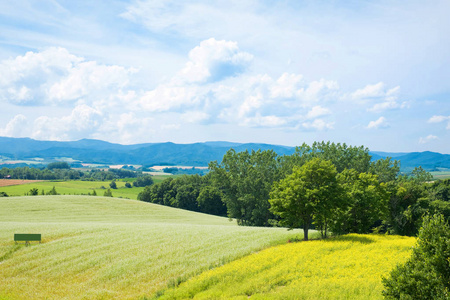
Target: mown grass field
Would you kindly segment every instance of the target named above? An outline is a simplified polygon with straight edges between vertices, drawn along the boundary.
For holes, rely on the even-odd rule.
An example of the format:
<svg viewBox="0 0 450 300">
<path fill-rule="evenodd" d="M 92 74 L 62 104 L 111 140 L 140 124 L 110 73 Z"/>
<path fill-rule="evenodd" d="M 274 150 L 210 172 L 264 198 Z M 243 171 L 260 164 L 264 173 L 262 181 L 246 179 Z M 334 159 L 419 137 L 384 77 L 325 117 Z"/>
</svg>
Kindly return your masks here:
<svg viewBox="0 0 450 300">
<path fill-rule="evenodd" d="M 296 236 L 301 238 L 301 232 L 272 228 L 241 227 L 225 218 L 196 213 L 132 200 L 103 197 L 81 196 L 30 196 L 0 198 L 0 299 L 140 299 L 153 296 L 159 291 L 204 271 L 270 246 L 282 244 Z M 42 233 L 43 244 L 34 242 L 31 246 L 15 245 L 13 238 L 14 233 Z"/>
<path fill-rule="evenodd" d="M 45 194 L 55 186 L 56 191 L 60 194 L 65 195 L 87 195 L 88 193 L 92 194 L 94 189 L 98 196 L 103 196 L 106 189 L 110 188 L 109 184 L 112 181 L 88 181 L 73 180 L 69 181 L 45 181 L 0 187 L 0 191 L 5 192 L 10 196 L 23 196 L 33 188 L 37 188 L 40 195 L 43 189 Z M 114 197 L 119 197 L 131 199 L 137 199 L 137 195 L 145 188 L 139 187 L 126 188 L 125 185 L 126 181 L 130 182 L 133 180 L 122 180 L 120 181 L 116 181 L 117 189 L 113 189 L 111 190 Z M 153 176 L 154 183 L 158 183 L 169 176 L 160 175 L 162 176 Z"/>
<path fill-rule="evenodd" d="M 383 299 L 381 276 L 387 276 L 392 268 L 397 264 L 405 261 L 410 255 L 416 239 L 408 237 L 372 235 L 359 235 L 353 234 L 332 239 L 286 244 L 264 250 L 225 265 L 197 276 L 175 288 L 167 290 L 159 299 L 295 299 Z"/>
</svg>

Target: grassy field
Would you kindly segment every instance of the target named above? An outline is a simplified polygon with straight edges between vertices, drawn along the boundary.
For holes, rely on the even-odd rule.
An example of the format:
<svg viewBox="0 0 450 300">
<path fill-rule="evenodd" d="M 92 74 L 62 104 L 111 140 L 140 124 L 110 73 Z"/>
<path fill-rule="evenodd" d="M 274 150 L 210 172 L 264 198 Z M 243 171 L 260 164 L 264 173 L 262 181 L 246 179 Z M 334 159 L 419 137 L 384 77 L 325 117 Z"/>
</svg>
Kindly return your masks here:
<svg viewBox="0 0 450 300">
<path fill-rule="evenodd" d="M 326 240 L 294 243 L 282 245 L 264 250 L 204 273 L 191 279 L 177 287 L 167 290 L 159 299 L 300 299 L 383 299 L 381 293 L 382 289 L 381 276 L 387 276 L 392 268 L 397 264 L 406 260 L 409 256 L 416 239 L 407 237 L 372 235 L 358 235 L 354 234 Z"/>
<path fill-rule="evenodd" d="M 0 192 L 5 192 L 10 196 L 23 196 L 33 188 L 37 188 L 40 195 L 43 189 L 45 193 L 51 190 L 54 185 L 56 190 L 59 194 L 66 195 L 87 195 L 88 193 L 92 194 L 94 189 L 98 196 L 103 196 L 106 189 L 110 188 L 110 181 L 76 181 L 43 181 L 10 186 L 6 186 L 0 187 Z M 122 181 L 116 181 L 117 189 L 113 189 L 111 190 L 114 197 L 119 197 L 131 199 L 137 199 L 137 195 L 145 188 L 139 187 L 125 188 L 125 182 L 130 182 L 133 180 L 124 180 Z M 154 182 L 158 183 L 170 176 L 160 175 L 162 176 L 153 176 Z"/>
<path fill-rule="evenodd" d="M 434 180 L 445 179 L 446 179 L 450 178 L 450 171 L 433 171 L 435 172 L 430 172 L 433 177 Z"/>
<path fill-rule="evenodd" d="M 197 213 L 131 200 L 105 197 L 75 196 L 29 196 L 0 198 L 0 299 L 137 299 L 154 296 L 157 291 L 176 284 L 204 271 L 270 246 L 282 244 L 296 236 L 301 237 L 301 232 L 272 228 L 240 227 L 224 218 Z M 42 233 L 43 244 L 35 243 L 27 247 L 22 244 L 16 245 L 13 240 L 14 233 Z"/>
</svg>

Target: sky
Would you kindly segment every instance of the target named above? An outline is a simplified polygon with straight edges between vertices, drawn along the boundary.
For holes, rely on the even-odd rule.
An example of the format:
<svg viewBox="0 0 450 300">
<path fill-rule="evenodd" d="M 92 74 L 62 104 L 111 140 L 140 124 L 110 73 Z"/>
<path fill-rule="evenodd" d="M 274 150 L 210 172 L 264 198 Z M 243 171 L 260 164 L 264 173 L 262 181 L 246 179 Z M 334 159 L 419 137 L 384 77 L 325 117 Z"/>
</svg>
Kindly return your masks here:
<svg viewBox="0 0 450 300">
<path fill-rule="evenodd" d="M 363 145 L 374 151 L 399 152 L 434 151 L 450 155 L 450 0 L 375 1 L 231 0 L 224 1 L 118 0 L 75 1 L 51 0 L 0 1 L 0 136 L 25 137 L 41 140 L 71 141 L 86 138 L 125 144 L 168 142 L 183 143 L 218 141 L 264 143 L 294 146 L 321 140 L 356 146 Z"/>
</svg>

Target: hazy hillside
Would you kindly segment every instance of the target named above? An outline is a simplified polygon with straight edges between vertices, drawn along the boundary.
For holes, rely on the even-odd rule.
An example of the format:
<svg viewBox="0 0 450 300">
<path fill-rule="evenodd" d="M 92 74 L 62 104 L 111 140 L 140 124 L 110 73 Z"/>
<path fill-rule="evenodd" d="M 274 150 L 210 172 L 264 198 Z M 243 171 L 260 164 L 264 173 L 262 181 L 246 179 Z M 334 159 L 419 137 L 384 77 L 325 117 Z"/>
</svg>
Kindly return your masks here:
<svg viewBox="0 0 450 300">
<path fill-rule="evenodd" d="M 174 165 L 207 166 L 210 161 L 220 161 L 225 153 L 232 147 L 237 151 L 252 150 L 266 150 L 271 149 L 280 155 L 291 154 L 295 151 L 294 147 L 267 144 L 249 143 L 237 143 L 222 141 L 189 144 L 161 143 L 150 143 L 130 145 L 116 144 L 98 140 L 84 139 L 77 141 L 64 142 L 46 141 L 39 141 L 28 138 L 14 138 L 0 137 L 0 155 L 7 158 L 17 160 L 25 160 L 38 157 L 47 160 L 64 157 L 71 158 L 85 163 L 120 164 L 159 165 L 163 164 Z M 439 168 L 450 168 L 450 155 L 432 152 L 396 153 L 374 151 L 370 153 L 374 160 L 390 157 L 401 161 L 402 171 L 409 171 L 415 167 L 421 166 L 427 170 L 435 170 Z"/>
</svg>

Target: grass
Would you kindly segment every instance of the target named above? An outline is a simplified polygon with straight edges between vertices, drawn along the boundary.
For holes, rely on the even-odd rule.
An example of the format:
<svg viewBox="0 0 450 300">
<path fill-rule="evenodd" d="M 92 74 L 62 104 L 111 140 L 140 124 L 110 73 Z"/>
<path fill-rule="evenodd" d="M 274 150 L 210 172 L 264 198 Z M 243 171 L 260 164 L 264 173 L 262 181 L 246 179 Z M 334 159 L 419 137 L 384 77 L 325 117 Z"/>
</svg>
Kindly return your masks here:
<svg viewBox="0 0 450 300">
<path fill-rule="evenodd" d="M 59 194 L 68 195 L 87 195 L 88 193 L 92 194 L 95 189 L 97 196 L 103 196 L 106 189 L 110 188 L 109 184 L 112 181 L 87 181 L 73 180 L 71 181 L 45 181 L 4 187 L 0 187 L 0 191 L 5 192 L 10 196 L 23 196 L 33 188 L 37 188 L 40 195 L 43 189 L 45 193 L 51 190 L 54 185 L 56 190 Z M 138 194 L 145 188 L 141 187 L 135 187 L 129 188 L 125 187 L 125 183 L 131 180 L 122 180 L 120 181 L 116 181 L 117 189 L 111 189 L 113 196 L 118 197 L 132 199 L 137 199 Z M 169 176 L 162 175 L 153 177 L 155 183 L 159 183 Z"/>
<path fill-rule="evenodd" d="M 382 289 L 381 276 L 387 276 L 395 265 L 406 260 L 409 256 L 416 239 L 407 237 L 372 235 L 359 235 L 353 234 L 331 239 L 315 241 L 286 244 L 264 250 L 209 271 L 191 279 L 177 287 L 167 290 L 159 299 L 249 299 L 320 299 L 382 299 Z"/>
<path fill-rule="evenodd" d="M 435 180 L 437 180 L 441 179 L 441 180 L 450 178 L 450 171 L 433 171 L 429 173 L 433 176 L 434 181 Z"/>
<path fill-rule="evenodd" d="M 137 201 L 105 197 L 75 196 L 30 196 L 0 198 L 0 299 L 137 299 L 154 296 L 158 292 L 170 285 L 174 286 L 197 274 L 270 246 L 282 244 L 296 236 L 301 237 L 301 232 L 272 228 L 241 227 L 225 218 L 186 211 Z M 31 246 L 15 245 L 13 240 L 14 233 L 42 233 L 42 245 L 34 242 Z"/>
</svg>

